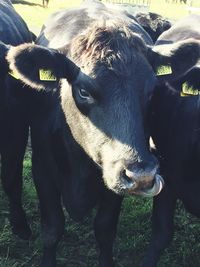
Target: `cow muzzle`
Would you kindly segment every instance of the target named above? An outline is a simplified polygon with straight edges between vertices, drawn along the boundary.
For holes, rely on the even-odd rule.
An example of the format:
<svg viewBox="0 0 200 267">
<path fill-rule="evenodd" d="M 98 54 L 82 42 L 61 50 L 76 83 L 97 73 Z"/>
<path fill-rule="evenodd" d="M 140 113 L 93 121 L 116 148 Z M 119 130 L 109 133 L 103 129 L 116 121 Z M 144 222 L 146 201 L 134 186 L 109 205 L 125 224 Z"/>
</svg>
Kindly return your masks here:
<svg viewBox="0 0 200 267">
<path fill-rule="evenodd" d="M 137 167 L 133 166 L 132 165 L 127 167 L 123 172 L 122 178 L 123 190 L 130 195 L 140 195 L 146 197 L 152 197 L 158 195 L 161 191 L 164 185 L 164 181 L 162 177 L 157 173 L 158 169 L 157 165 L 152 168 L 148 166 L 146 167 L 140 167 L 145 165 L 143 164 L 145 163 L 139 163 Z"/>
</svg>

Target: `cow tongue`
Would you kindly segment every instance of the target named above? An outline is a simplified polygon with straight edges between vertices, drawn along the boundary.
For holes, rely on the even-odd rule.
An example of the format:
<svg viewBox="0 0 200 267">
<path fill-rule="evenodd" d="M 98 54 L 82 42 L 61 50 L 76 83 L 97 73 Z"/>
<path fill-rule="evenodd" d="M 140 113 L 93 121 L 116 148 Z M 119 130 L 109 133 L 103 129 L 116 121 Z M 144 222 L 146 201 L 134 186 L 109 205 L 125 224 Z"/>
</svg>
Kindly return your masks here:
<svg viewBox="0 0 200 267">
<path fill-rule="evenodd" d="M 159 194 L 161 191 L 164 185 L 164 181 L 162 177 L 160 175 L 156 174 L 154 183 L 152 187 L 148 189 L 144 189 L 138 190 L 138 189 L 130 193 L 137 195 L 140 195 L 146 197 L 153 197 Z"/>
</svg>

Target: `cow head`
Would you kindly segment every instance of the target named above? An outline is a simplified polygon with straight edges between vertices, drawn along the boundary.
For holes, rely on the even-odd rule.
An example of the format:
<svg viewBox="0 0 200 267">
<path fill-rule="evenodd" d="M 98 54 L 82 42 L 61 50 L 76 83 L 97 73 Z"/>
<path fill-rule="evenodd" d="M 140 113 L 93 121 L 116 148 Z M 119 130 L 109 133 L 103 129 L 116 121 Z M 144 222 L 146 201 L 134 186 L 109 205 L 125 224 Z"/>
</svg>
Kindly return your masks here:
<svg viewBox="0 0 200 267">
<path fill-rule="evenodd" d="M 179 75 L 195 64 L 199 56 L 199 44 L 194 41 L 165 46 L 165 49 L 156 48 L 153 50 L 145 46 L 141 38 L 122 26 L 117 28 L 104 26 L 94 28 L 83 35 L 74 38 L 67 48 L 69 58 L 55 50 L 31 44 L 27 44 L 11 49 L 7 57 L 11 68 L 27 84 L 38 89 L 50 89 L 60 85 L 62 108 L 68 125 L 74 138 L 85 151 L 102 170 L 104 181 L 109 188 L 118 193 L 138 194 L 148 196 L 153 196 L 159 193 L 163 185 L 162 178 L 157 174 L 158 163 L 154 156 L 149 152 L 147 125 L 145 117 L 147 108 L 148 100 L 151 95 L 157 79 L 154 71 L 162 64 L 170 65 L 171 71 L 170 80 L 175 74 Z M 185 57 L 191 55 L 186 65 Z M 167 75 L 162 75 L 162 79 L 167 80 Z M 45 76 L 51 80 L 45 82 Z"/>
<path fill-rule="evenodd" d="M 152 39 L 154 43 L 162 33 L 167 30 L 171 27 L 171 22 L 166 19 L 158 14 L 150 12 L 146 13 L 142 13 L 140 12 L 136 14 L 135 17 L 138 22 L 145 30 L 150 36 Z"/>
</svg>

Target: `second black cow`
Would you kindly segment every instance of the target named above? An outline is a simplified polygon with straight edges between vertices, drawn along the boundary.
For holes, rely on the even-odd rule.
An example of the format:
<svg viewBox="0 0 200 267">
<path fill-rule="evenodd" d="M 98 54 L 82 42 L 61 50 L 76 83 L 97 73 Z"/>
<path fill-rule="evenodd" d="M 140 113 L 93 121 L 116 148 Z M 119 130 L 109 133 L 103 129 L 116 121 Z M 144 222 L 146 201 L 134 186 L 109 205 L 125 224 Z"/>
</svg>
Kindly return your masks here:
<svg viewBox="0 0 200 267">
<path fill-rule="evenodd" d="M 1 168 L 1 178 L 3 187 L 9 199 L 10 213 L 10 219 L 13 232 L 23 239 L 27 239 L 31 236 L 31 231 L 27 223 L 25 213 L 22 207 L 21 199 L 22 189 L 22 178 L 23 160 L 28 137 L 29 127 L 28 116 L 27 112 L 28 108 L 28 101 L 30 94 L 20 81 L 12 77 L 9 73 L 8 65 L 5 58 L 10 45 L 15 46 L 24 43 L 32 42 L 32 37 L 25 23 L 19 15 L 17 14 L 9 0 L 1 0 L 0 3 L 0 146 Z"/>
<path fill-rule="evenodd" d="M 200 182 L 200 115 L 200 100 L 199 96 L 200 92 L 200 69 L 198 64 L 185 75 L 175 81 L 156 88 L 153 95 L 149 112 L 149 119 L 151 127 L 151 132 L 156 148 L 156 154 L 160 160 L 160 166 L 161 172 L 165 180 L 165 189 L 154 199 L 153 212 L 153 228 L 152 239 L 147 252 L 146 258 L 141 266 L 144 267 L 156 267 L 161 253 L 168 245 L 172 238 L 174 230 L 173 220 L 177 200 L 180 199 L 183 203 L 186 209 L 193 214 L 200 217 L 200 198 L 199 194 Z M 181 40 L 185 40 L 189 38 L 199 39 L 200 35 L 200 15 L 191 15 L 175 24 L 173 27 L 161 35 L 156 44 L 176 43 Z M 189 52 L 185 60 L 186 63 L 190 56 Z"/>
</svg>

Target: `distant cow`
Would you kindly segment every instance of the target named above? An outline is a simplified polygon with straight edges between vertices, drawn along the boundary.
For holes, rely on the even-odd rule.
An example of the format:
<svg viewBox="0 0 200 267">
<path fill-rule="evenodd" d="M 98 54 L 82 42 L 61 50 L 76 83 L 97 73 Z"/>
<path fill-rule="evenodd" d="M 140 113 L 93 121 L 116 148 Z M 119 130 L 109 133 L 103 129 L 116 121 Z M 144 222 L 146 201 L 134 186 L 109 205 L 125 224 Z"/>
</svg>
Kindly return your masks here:
<svg viewBox="0 0 200 267">
<path fill-rule="evenodd" d="M 6 62 L 5 57 L 10 46 L 9 45 L 15 46 L 27 42 L 31 42 L 31 35 L 26 25 L 20 16 L 14 10 L 10 2 L 1 0 L 0 3 L 0 146 L 1 168 L 1 176 L 3 187 L 8 197 L 10 209 L 10 219 L 13 231 L 16 234 L 20 237 L 26 239 L 30 237 L 31 232 L 26 220 L 25 214 L 23 210 L 21 200 L 23 158 L 27 141 L 29 128 L 27 114 L 27 97 L 29 93 L 22 83 L 14 78 L 9 73 L 8 65 Z"/>
<path fill-rule="evenodd" d="M 137 13 L 135 16 L 138 22 L 145 30 L 151 37 L 154 42 L 155 42 L 162 33 L 167 30 L 171 27 L 171 23 L 170 21 L 155 13 L 149 12 L 147 13 Z"/>
<path fill-rule="evenodd" d="M 149 36 L 140 25 L 125 12 L 108 9 L 102 3 L 86 5 L 86 3 L 77 9 L 65 10 L 59 12 L 50 17 L 37 40 L 39 45 L 22 45 L 9 51 L 7 59 L 10 63 L 10 67 L 28 85 L 39 90 L 37 102 L 33 103 L 32 110 L 31 132 L 33 155 L 33 175 L 40 201 L 44 247 L 41 267 L 56 267 L 56 248 L 64 229 L 64 218 L 61 201 L 72 218 L 76 220 L 81 220 L 91 208 L 97 205 L 98 209 L 94 224 L 96 238 L 100 249 L 99 266 L 104 267 L 110 267 L 114 266 L 112 250 L 123 194 L 153 196 L 159 193 L 163 185 L 162 179 L 158 172 L 158 166 L 157 159 L 150 153 L 148 145 L 149 133 L 146 120 L 148 104 L 157 80 L 154 69 L 163 70 L 163 65 L 170 64 L 173 72 L 170 76 L 159 77 L 159 82 L 176 77 L 195 64 L 199 57 L 199 42 L 184 41 L 174 45 L 168 45 L 164 48 L 157 47 L 154 51 L 150 47 L 153 43 Z M 185 58 L 189 52 L 191 55 L 185 65 Z"/>
<path fill-rule="evenodd" d="M 48 7 L 49 1 L 50 0 L 42 0 L 42 3 L 43 7 Z"/>
<path fill-rule="evenodd" d="M 187 4 L 187 0 L 180 0 L 181 5 L 182 3 Z"/>
<path fill-rule="evenodd" d="M 179 1 L 182 5 L 182 3 L 187 4 L 187 0 L 181 0 Z M 171 3 L 176 3 L 177 5 L 178 1 L 179 0 L 172 0 Z M 165 0 L 165 2 L 170 3 L 170 0 Z"/>
<path fill-rule="evenodd" d="M 152 239 L 144 263 L 140 266 L 145 267 L 156 267 L 161 253 L 168 245 L 172 238 L 174 229 L 173 225 L 174 213 L 177 199 L 181 200 L 188 211 L 199 217 L 200 217 L 200 196 L 199 194 L 200 184 L 200 108 L 199 104 L 200 98 L 200 69 L 198 65 L 175 82 L 171 82 L 163 86 L 157 87 L 153 94 L 149 116 L 152 137 L 156 147 L 156 154 L 160 159 L 160 168 L 166 184 L 164 189 L 159 196 L 154 198 L 153 213 L 153 228 Z M 198 41 L 200 37 L 200 15 L 192 15 L 180 21 L 158 38 L 157 44 L 175 43 L 190 38 L 196 38 Z M 185 64 L 191 55 L 189 52 L 185 60 Z"/>
</svg>

